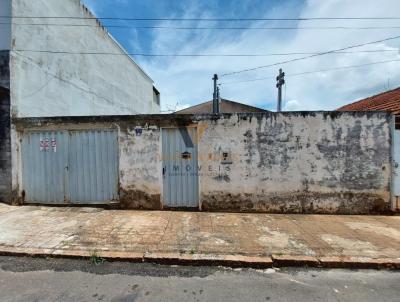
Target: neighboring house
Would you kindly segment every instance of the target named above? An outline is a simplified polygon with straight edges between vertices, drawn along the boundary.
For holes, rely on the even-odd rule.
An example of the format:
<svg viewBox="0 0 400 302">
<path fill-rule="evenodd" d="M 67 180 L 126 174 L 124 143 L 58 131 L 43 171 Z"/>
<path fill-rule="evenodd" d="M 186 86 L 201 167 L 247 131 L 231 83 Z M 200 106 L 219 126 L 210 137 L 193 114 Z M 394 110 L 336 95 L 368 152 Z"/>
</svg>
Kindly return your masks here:
<svg viewBox="0 0 400 302">
<path fill-rule="evenodd" d="M 7 201 L 11 199 L 11 178 L 15 179 L 21 175 L 12 175 L 12 168 L 18 161 L 13 148 L 17 142 L 10 132 L 15 128 L 15 121 L 22 118 L 65 117 L 152 114 L 160 113 L 160 94 L 154 86 L 153 81 L 135 62 L 84 5 L 78 0 L 0 0 L 0 90 L 0 201 Z M 47 138 L 42 138 L 41 142 L 45 142 Z M 65 19 L 70 16 L 76 19 Z"/>
<path fill-rule="evenodd" d="M 375 95 L 355 102 L 341 107 L 337 111 L 389 111 L 395 115 L 396 125 L 396 129 L 400 129 L 400 86 L 398 88 Z"/>
<path fill-rule="evenodd" d="M 160 112 L 159 97 L 156 97 L 152 79 L 143 71 L 93 15 L 79 0 L 0 0 L 1 15 L 7 15 L 11 17 L 26 16 L 33 18 L 12 18 L 12 25 L 0 25 L 0 46 L 2 51 L 0 59 L 0 68 L 1 74 L 0 85 L 10 89 L 11 99 L 11 116 L 16 117 L 85 116 L 102 115 L 121 115 L 152 114 Z M 72 16 L 79 19 L 58 19 L 56 18 Z M 2 19 L 2 23 L 11 23 L 11 19 Z M 37 18 L 36 17 L 54 17 L 49 19 Z M 73 24 L 83 26 L 67 26 Z"/>
<path fill-rule="evenodd" d="M 391 192 L 394 203 L 393 208 L 400 210 L 400 87 L 375 95 L 358 101 L 344 106 L 338 109 L 338 111 L 389 111 L 394 115 L 395 129 L 391 135 L 392 147 L 392 161 L 393 165 L 391 168 L 393 173 L 392 175 Z"/>
<path fill-rule="evenodd" d="M 269 111 L 259 108 L 243 104 L 243 103 L 236 102 L 224 99 L 221 99 L 220 104 L 220 113 L 250 113 L 265 112 Z M 208 102 L 203 103 L 181 110 L 174 113 L 176 114 L 208 114 L 213 113 L 213 100 Z"/>
</svg>

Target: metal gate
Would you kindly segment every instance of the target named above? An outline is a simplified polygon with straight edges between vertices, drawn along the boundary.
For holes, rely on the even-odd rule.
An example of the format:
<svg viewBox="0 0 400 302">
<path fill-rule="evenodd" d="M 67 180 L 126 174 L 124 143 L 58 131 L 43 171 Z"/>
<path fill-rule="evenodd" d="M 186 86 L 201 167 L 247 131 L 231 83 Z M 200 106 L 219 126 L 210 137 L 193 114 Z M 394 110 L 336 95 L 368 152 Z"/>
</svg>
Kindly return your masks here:
<svg viewBox="0 0 400 302">
<path fill-rule="evenodd" d="M 199 206 L 198 177 L 198 160 L 197 137 L 197 128 L 181 128 L 166 128 L 162 130 L 163 181 L 163 199 L 165 207 L 189 207 L 194 208 Z"/>
<path fill-rule="evenodd" d="M 23 188 L 25 195 L 25 201 L 29 203 L 62 204 L 67 202 L 66 190 L 67 186 L 68 148 L 68 141 L 69 139 L 68 132 L 62 131 L 47 131 L 43 132 L 30 132 L 24 135 L 22 142 L 22 168 Z"/>
<path fill-rule="evenodd" d="M 118 149 L 117 132 L 112 130 L 90 130 L 86 131 L 70 131 L 69 161 L 69 200 L 74 203 L 84 204 L 97 203 L 107 203 L 118 198 Z"/>
<path fill-rule="evenodd" d="M 84 130 L 80 131 L 55 131 L 29 132 L 23 136 L 22 149 L 23 189 L 25 193 L 25 203 L 59 204 L 104 204 L 118 199 L 118 149 L 117 132 L 113 130 Z"/>
<path fill-rule="evenodd" d="M 400 130 L 394 130 L 393 143 L 393 175 L 392 186 L 393 188 L 392 193 L 394 200 L 392 207 L 395 210 L 399 209 L 400 205 L 400 200 L 399 202 L 400 196 Z"/>
</svg>

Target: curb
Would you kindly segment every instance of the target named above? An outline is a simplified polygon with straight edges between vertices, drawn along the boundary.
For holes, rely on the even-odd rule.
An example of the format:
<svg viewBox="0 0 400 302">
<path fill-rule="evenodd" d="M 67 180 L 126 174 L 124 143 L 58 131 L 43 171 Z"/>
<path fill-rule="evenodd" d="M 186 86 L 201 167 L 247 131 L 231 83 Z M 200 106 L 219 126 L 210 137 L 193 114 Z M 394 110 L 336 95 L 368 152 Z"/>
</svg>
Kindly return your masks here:
<svg viewBox="0 0 400 302">
<path fill-rule="evenodd" d="M 126 261 L 138 263 L 150 263 L 172 265 L 213 266 L 223 266 L 235 268 L 248 268 L 263 269 L 275 267 L 305 267 L 320 268 L 373 269 L 379 269 L 400 270 L 400 258 L 380 258 L 358 257 L 340 257 L 336 256 L 324 257 L 318 257 L 295 255 L 287 255 L 257 256 L 236 255 L 228 254 L 191 254 L 151 252 L 105 251 L 97 251 L 99 257 L 112 261 Z M 0 247 L 0 256 L 52 258 L 86 259 L 90 258 L 90 251 L 85 250 L 37 249 L 15 247 Z"/>
<path fill-rule="evenodd" d="M 275 267 L 300 267 L 304 266 L 311 267 L 320 267 L 320 262 L 317 258 L 310 256 L 288 255 L 277 255 L 273 254 L 272 257 L 273 262 Z"/>
<path fill-rule="evenodd" d="M 396 270 L 400 269 L 400 258 L 380 258 L 358 257 L 322 257 L 318 259 L 322 267 L 327 268 L 345 268 L 352 269 L 350 268 L 367 269 L 391 269 Z"/>
<path fill-rule="evenodd" d="M 156 263 L 160 264 L 204 266 L 204 265 L 211 266 L 224 266 L 237 268 L 239 267 L 258 268 L 260 269 L 265 268 L 269 268 L 273 267 L 273 262 L 271 257 L 250 256 L 236 255 L 228 255 L 206 254 L 190 254 L 168 253 L 144 253 L 144 262 Z"/>
</svg>

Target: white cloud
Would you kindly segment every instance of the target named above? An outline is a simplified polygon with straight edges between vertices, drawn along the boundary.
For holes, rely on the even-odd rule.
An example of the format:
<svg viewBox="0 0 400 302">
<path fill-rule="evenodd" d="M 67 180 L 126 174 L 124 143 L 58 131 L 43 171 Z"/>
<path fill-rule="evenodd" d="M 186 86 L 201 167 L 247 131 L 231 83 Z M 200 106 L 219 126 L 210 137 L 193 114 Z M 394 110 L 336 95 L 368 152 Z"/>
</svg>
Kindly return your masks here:
<svg viewBox="0 0 400 302">
<path fill-rule="evenodd" d="M 180 105 L 182 104 L 178 104 L 175 111 L 177 111 L 185 109 L 190 107 L 192 105 L 188 104 L 184 104 Z"/>
<path fill-rule="evenodd" d="M 286 102 L 285 103 L 283 107 L 284 111 L 298 111 L 303 109 L 301 103 L 296 100 L 290 100 Z"/>
<path fill-rule="evenodd" d="M 311 52 L 335 49 L 398 35 L 398 29 L 386 29 L 384 30 L 316 30 L 272 31 L 250 30 L 239 32 L 224 30 L 219 31 L 199 30 L 194 32 L 178 30 L 155 30 L 152 37 L 152 52 L 161 54 L 192 53 L 228 54 L 237 53 L 262 53 Z M 326 72 L 295 77 L 288 76 L 286 90 L 287 110 L 326 110 L 333 109 L 359 98 L 382 91 L 390 78 L 392 88 L 400 84 L 400 62 L 395 62 L 354 69 Z M 141 59 L 140 63 L 153 78 L 161 92 L 163 108 L 166 109 L 177 104 L 194 104 L 212 99 L 212 75 L 273 63 L 294 57 L 237 57 L 223 58 L 217 57 L 163 58 Z M 279 6 L 264 17 L 295 16 L 305 17 L 358 16 L 395 16 L 400 8 L 400 2 L 396 0 L 379 1 L 371 0 L 309 0 L 301 7 Z M 301 72 L 324 69 L 340 66 L 363 64 L 385 60 L 400 59 L 399 52 L 382 52 L 378 53 L 357 53 L 323 56 L 281 66 L 288 75 Z M 222 97 L 274 110 L 276 106 L 276 95 L 275 78 L 265 80 L 239 84 L 225 85 L 221 87 Z M 397 25 L 396 21 L 334 20 L 326 21 L 299 22 L 298 27 L 317 26 L 374 26 Z M 263 69 L 230 77 L 221 78 L 221 82 L 276 76 L 279 66 L 273 68 Z M 187 2 L 186 15 L 174 17 L 221 17 L 205 10 L 198 2 Z M 400 39 L 389 42 L 368 46 L 361 49 L 398 49 Z M 287 25 L 287 23 L 272 23 L 254 22 L 253 27 L 262 26 Z M 210 26 L 210 23 L 198 23 L 197 26 Z M 171 25 L 165 22 L 161 25 Z M 173 25 L 188 25 L 173 23 Z"/>
</svg>

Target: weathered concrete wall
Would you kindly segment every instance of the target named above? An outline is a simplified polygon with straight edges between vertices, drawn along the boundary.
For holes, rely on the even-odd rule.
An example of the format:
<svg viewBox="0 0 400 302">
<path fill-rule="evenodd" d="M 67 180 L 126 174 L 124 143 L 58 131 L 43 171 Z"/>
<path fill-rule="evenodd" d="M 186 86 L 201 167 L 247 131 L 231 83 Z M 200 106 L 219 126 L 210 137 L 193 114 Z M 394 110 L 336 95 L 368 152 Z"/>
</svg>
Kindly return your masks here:
<svg viewBox="0 0 400 302">
<path fill-rule="evenodd" d="M 155 125 L 143 124 L 136 124 L 123 124 L 119 133 L 120 149 L 120 185 L 121 203 L 124 208 L 143 209 L 162 209 L 161 194 L 161 181 L 160 158 L 161 152 L 160 137 L 161 133 L 159 127 Z M 136 131 L 140 129 L 141 133 L 139 136 Z"/>
<path fill-rule="evenodd" d="M 10 103 L 9 90 L 4 88 L 0 87 L 0 202 L 5 202 L 9 203 L 11 200 L 11 174 L 12 176 L 11 167 L 11 152 L 10 129 Z"/>
<path fill-rule="evenodd" d="M 305 112 L 301 113 L 227 114 L 218 116 L 206 115 L 161 115 L 125 117 L 32 119 L 23 119 L 16 121 L 16 128 L 19 133 L 28 128 L 39 129 L 103 128 L 108 127 L 118 128 L 120 152 L 120 199 L 124 208 L 162 209 L 162 160 L 161 131 L 162 127 L 197 126 L 198 132 L 200 198 L 202 210 L 217 211 L 244 211 L 286 213 L 336 213 L 349 214 L 384 213 L 390 209 L 391 154 L 391 116 L 385 112 L 352 113 Z M 228 154 L 227 159 L 223 160 L 223 152 Z"/>
<path fill-rule="evenodd" d="M 93 19 L 83 19 L 72 23 L 87 25 L 85 26 L 70 26 L 38 25 L 34 26 L 12 25 L 11 86 L 12 116 L 17 117 L 85 116 L 90 115 L 124 115 L 146 113 L 159 113 L 160 106 L 153 101 L 153 82 L 131 58 L 126 55 L 124 51 L 105 29 L 98 26 L 98 21 Z M 12 16 L 58 16 L 93 17 L 87 9 L 80 4 L 79 0 L 12 0 Z M 58 19 L 22 19 L 15 23 L 35 23 L 46 24 L 65 23 L 70 24 L 72 20 Z M 36 50 L 69 52 L 74 54 L 61 53 L 63 54 L 30 52 L 17 50 Z M 106 53 L 112 53 L 118 55 L 108 55 L 78 54 L 83 52 Z"/>
<path fill-rule="evenodd" d="M 204 133 L 199 140 L 199 154 L 209 154 L 200 159 L 202 166 L 211 167 L 212 173 L 201 175 L 200 187 L 202 206 L 203 210 L 228 210 L 307 213 L 371 213 L 389 210 L 390 190 L 390 116 L 384 113 L 368 115 L 361 113 L 338 114 L 334 113 L 293 113 L 291 114 L 276 114 L 253 117 L 241 117 L 235 116 L 214 121 L 203 121 Z M 221 154 L 227 151 L 231 157 L 231 164 L 221 164 Z"/>
</svg>

